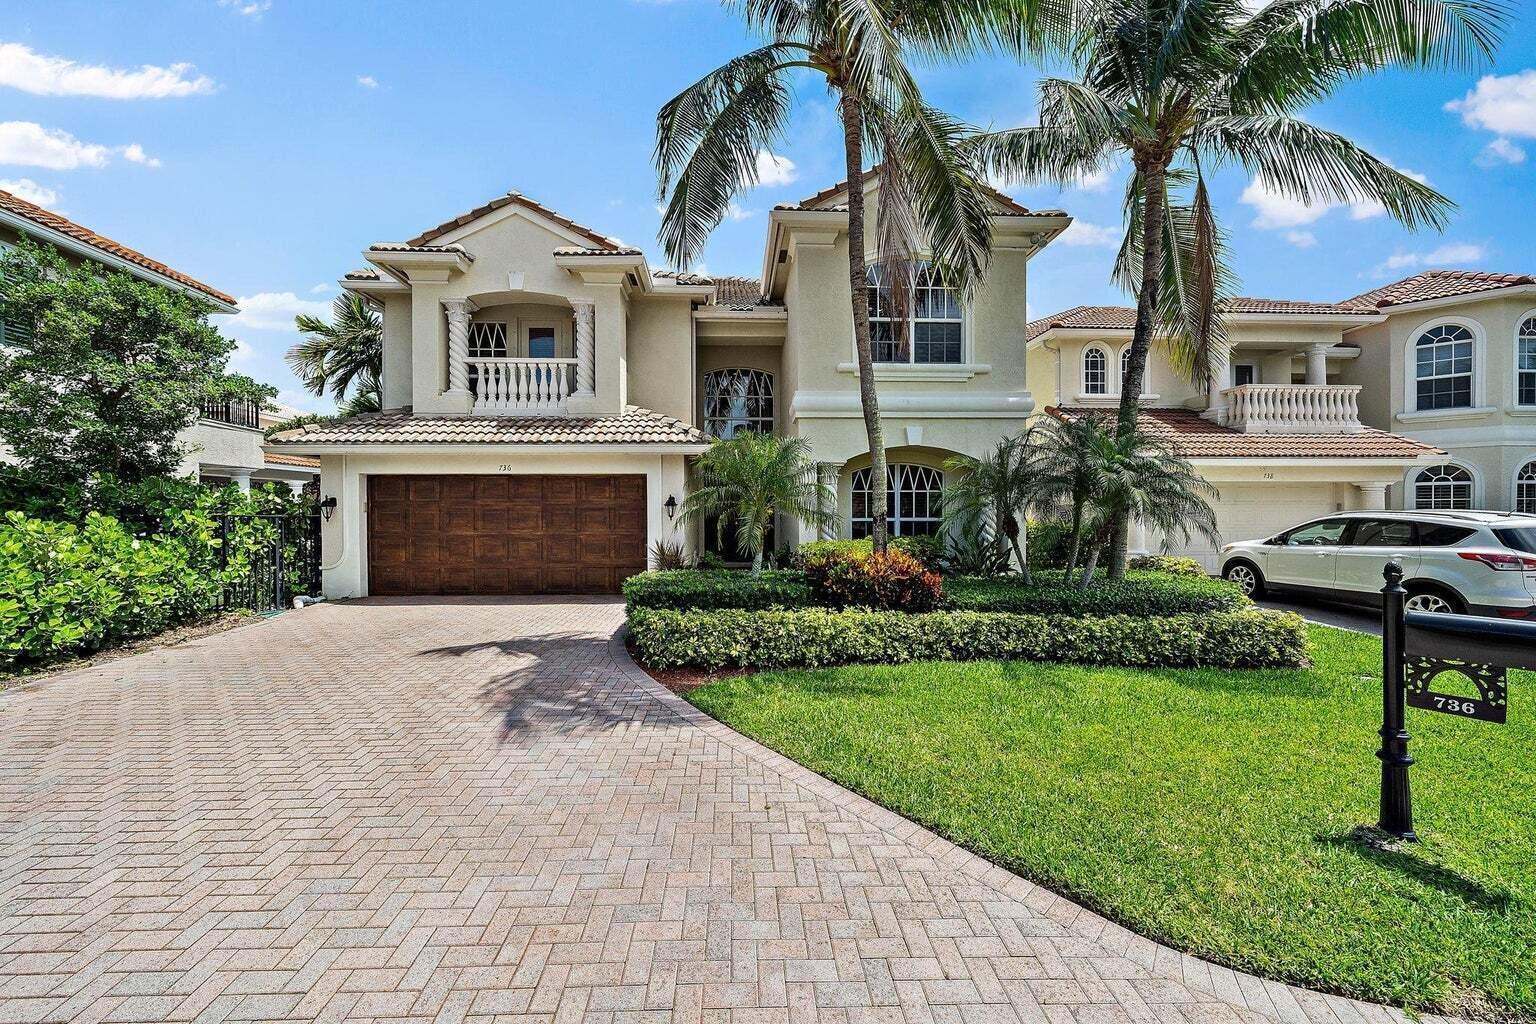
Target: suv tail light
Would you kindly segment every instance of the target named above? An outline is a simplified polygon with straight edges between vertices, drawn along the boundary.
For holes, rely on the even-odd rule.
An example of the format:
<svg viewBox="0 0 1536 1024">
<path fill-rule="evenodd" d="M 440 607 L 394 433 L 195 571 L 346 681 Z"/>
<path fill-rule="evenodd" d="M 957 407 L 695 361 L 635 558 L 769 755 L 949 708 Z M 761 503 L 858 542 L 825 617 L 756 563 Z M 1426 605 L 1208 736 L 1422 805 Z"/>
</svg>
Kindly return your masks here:
<svg viewBox="0 0 1536 1024">
<path fill-rule="evenodd" d="M 1458 553 L 1462 559 L 1479 562 L 1494 570 L 1505 571 L 1523 571 L 1536 572 L 1536 557 L 1524 556 L 1500 552 L 1464 551 Z"/>
</svg>

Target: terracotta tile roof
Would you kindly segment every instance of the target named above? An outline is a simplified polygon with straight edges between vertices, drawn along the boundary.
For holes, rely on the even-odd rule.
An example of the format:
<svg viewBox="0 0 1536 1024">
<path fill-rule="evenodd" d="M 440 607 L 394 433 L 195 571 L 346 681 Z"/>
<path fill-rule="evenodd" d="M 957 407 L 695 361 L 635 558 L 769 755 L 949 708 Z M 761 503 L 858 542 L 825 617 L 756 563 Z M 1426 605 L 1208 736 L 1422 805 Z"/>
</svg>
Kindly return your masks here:
<svg viewBox="0 0 1536 1024">
<path fill-rule="evenodd" d="M 1135 308 L 1126 306 L 1084 306 L 1073 307 L 1051 316 L 1030 322 L 1026 328 L 1026 337 L 1031 340 L 1052 328 L 1068 328 L 1114 330 L 1129 330 L 1134 328 Z M 1226 308 L 1231 312 L 1241 314 L 1352 315 L 1368 316 L 1377 314 L 1377 310 L 1351 300 L 1343 303 L 1331 303 L 1247 297 L 1233 297 Z"/>
<path fill-rule="evenodd" d="M 369 246 L 369 251 L 378 252 L 425 253 L 450 253 L 464 256 L 472 261 L 475 257 L 458 244 L 444 246 L 426 245 L 411 243 L 376 243 Z"/>
<path fill-rule="evenodd" d="M 558 256 L 640 256 L 644 253 L 638 248 L 612 248 L 567 246 L 553 250 L 553 255 Z"/>
<path fill-rule="evenodd" d="M 236 304 L 234 298 L 139 252 L 35 204 L 26 201 L 8 192 L 0 190 L 0 209 L 31 222 L 68 236 L 82 243 L 189 287 L 228 304 Z"/>
<path fill-rule="evenodd" d="M 832 205 L 828 201 L 847 188 L 849 182 L 845 179 L 795 203 L 775 205 L 774 210 L 813 210 L 827 212 L 846 212 L 847 205 Z M 983 190 L 1004 209 L 1006 216 L 1065 216 L 1065 212 L 1058 210 L 1031 211 L 1000 191 L 983 183 Z M 864 181 L 876 174 L 876 168 L 864 173 Z"/>
<path fill-rule="evenodd" d="M 1378 308 L 1433 299 L 1475 294 L 1510 287 L 1536 284 L 1536 278 L 1531 275 L 1457 270 L 1429 270 L 1363 293 L 1345 302 Z"/>
<path fill-rule="evenodd" d="M 674 281 L 680 285 L 706 285 L 715 283 L 716 279 L 706 274 L 693 272 L 683 272 L 662 269 L 664 270 L 652 270 L 653 279 Z"/>
<path fill-rule="evenodd" d="M 516 204 L 539 214 L 590 240 L 598 247 L 604 249 L 625 249 L 621 242 L 574 221 L 515 191 L 509 192 L 432 228 L 409 240 L 411 245 L 423 245 L 444 234 L 510 204 Z"/>
<path fill-rule="evenodd" d="M 764 305 L 773 305 L 766 302 L 764 298 L 761 279 L 755 277 L 737 276 L 724 276 L 715 278 L 717 289 L 715 301 L 717 305 L 749 308 Z"/>
<path fill-rule="evenodd" d="M 305 468 L 320 469 L 320 463 L 318 459 L 306 456 L 266 451 L 264 455 L 264 461 L 269 464 Z"/>
<path fill-rule="evenodd" d="M 357 280 L 361 281 L 372 280 L 378 280 L 382 277 L 376 268 L 363 268 L 346 272 L 344 278 L 348 280 Z"/>
<path fill-rule="evenodd" d="M 1415 459 L 1424 454 L 1444 454 L 1438 449 L 1406 437 L 1372 429 L 1350 434 L 1272 434 L 1246 433 L 1203 419 L 1198 411 L 1185 409 L 1143 408 L 1140 417 L 1141 426 L 1149 433 L 1171 439 L 1176 451 L 1186 459 L 1241 458 L 1266 459 L 1299 458 Z M 1061 419 L 1071 420 L 1084 415 L 1113 416 L 1113 411 L 1076 406 L 1048 407 L 1047 413 Z"/>
<path fill-rule="evenodd" d="M 372 413 L 319 424 L 310 424 L 274 435 L 267 440 L 272 444 L 493 444 L 497 445 L 576 444 L 607 445 L 659 444 L 698 445 L 709 441 L 700 430 L 680 420 L 630 405 L 621 415 L 601 417 L 416 416 L 404 411 Z"/>
</svg>

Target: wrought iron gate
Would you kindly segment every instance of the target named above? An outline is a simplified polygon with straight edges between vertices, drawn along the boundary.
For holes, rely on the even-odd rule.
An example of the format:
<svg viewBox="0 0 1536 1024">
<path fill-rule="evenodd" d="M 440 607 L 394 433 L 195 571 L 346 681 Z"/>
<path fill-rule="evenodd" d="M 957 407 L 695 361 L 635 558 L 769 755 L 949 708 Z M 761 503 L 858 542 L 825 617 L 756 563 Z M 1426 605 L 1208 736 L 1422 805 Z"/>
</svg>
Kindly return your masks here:
<svg viewBox="0 0 1536 1024">
<path fill-rule="evenodd" d="M 318 594 L 320 587 L 320 515 L 312 513 L 295 514 L 227 514 L 220 518 L 221 565 L 226 577 L 221 604 L 224 609 L 247 609 L 262 612 L 288 608 L 295 596 Z"/>
</svg>

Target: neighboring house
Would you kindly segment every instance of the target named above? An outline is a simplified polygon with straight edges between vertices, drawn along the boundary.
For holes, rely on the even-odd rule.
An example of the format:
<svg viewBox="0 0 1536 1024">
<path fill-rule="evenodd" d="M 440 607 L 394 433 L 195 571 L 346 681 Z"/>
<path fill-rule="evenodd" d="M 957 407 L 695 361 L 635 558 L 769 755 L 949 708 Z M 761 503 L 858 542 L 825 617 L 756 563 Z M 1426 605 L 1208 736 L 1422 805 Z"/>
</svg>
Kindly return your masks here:
<svg viewBox="0 0 1536 1024">
<path fill-rule="evenodd" d="M 1434 447 L 1367 426 L 1360 417 L 1360 386 L 1343 382 L 1350 366 L 1362 356 L 1358 347 L 1340 344 L 1343 334 L 1377 318 L 1375 313 L 1352 305 L 1241 298 L 1232 301 L 1226 318 L 1231 356 L 1216 368 L 1217 386 L 1199 389 L 1174 367 L 1163 344 L 1153 345 L 1141 398 L 1143 428 L 1167 438 L 1221 494 L 1213 503 L 1223 542 L 1268 536 L 1305 519 L 1342 510 L 1386 507 L 1390 486 L 1438 457 Z M 1113 417 L 1133 333 L 1135 310 L 1128 307 L 1077 307 L 1031 323 L 1028 333 L 1030 384 L 1055 415 L 1072 418 L 1098 408 Z M 1132 535 L 1133 550 L 1169 550 L 1198 558 L 1214 570 L 1219 545 L 1205 539 L 1146 537 L 1138 530 Z"/>
<path fill-rule="evenodd" d="M 848 289 L 846 183 L 769 213 L 760 278 L 716 277 L 651 270 L 642 253 L 512 192 L 404 242 L 377 243 L 364 253 L 368 268 L 347 274 L 341 285 L 376 302 L 384 323 L 383 412 L 278 435 L 277 449 L 321 459 L 323 496 L 336 502 L 324 530 L 327 595 L 615 591 L 623 577 L 646 568 L 649 549 L 659 542 L 718 549 L 715 530 L 685 531 L 672 516 L 688 488 L 685 461 L 715 438 L 750 428 L 809 440 L 822 477 L 836 491 L 844 536 L 868 532 L 869 461 L 859 400 Z M 1071 222 L 1060 211 L 1032 212 L 994 193 L 995 252 L 988 280 L 968 302 L 917 267 L 907 322 L 893 322 L 887 267 L 870 270 L 878 378 L 890 468 L 892 527 L 898 535 L 936 531 L 946 457 L 981 454 L 1035 413 L 1024 358 L 1027 261 Z M 799 522 L 780 522 L 776 544 L 792 546 L 807 538 Z M 860 183 L 878 201 L 872 177 Z"/>
<path fill-rule="evenodd" d="M 312 459 L 265 449 L 263 428 L 278 422 L 248 402 L 227 402 L 205 407 L 200 418 L 182 432 L 180 440 L 188 452 L 178 472 L 209 482 L 235 482 L 247 489 L 251 481 L 283 481 L 297 490 L 318 478 L 318 463 Z M 0 189 L 0 247 L 14 244 L 22 234 L 52 245 L 69 260 L 94 262 L 168 288 L 194 294 L 210 303 L 216 312 L 230 314 L 238 312 L 234 298 L 178 271 L 53 212 Z"/>
</svg>

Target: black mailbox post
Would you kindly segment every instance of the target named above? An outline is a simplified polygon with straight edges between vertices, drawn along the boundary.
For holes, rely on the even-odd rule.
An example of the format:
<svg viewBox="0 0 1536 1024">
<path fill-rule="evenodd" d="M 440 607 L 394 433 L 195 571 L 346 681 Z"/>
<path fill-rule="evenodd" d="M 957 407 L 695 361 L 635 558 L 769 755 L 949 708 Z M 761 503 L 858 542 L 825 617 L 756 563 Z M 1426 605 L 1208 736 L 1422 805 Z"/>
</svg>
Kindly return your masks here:
<svg viewBox="0 0 1536 1024">
<path fill-rule="evenodd" d="M 1379 757 L 1382 775 L 1379 828 L 1402 839 L 1415 839 L 1408 769 L 1411 764 L 1405 718 L 1406 706 L 1501 724 L 1507 716 L 1507 671 L 1510 667 L 1536 670 L 1536 623 L 1439 613 L 1405 612 L 1406 591 L 1402 585 L 1403 569 L 1395 562 L 1383 567 L 1383 714 Z M 1470 678 L 1480 693 L 1477 698 L 1434 691 L 1433 681 L 1445 671 L 1459 672 Z"/>
</svg>

